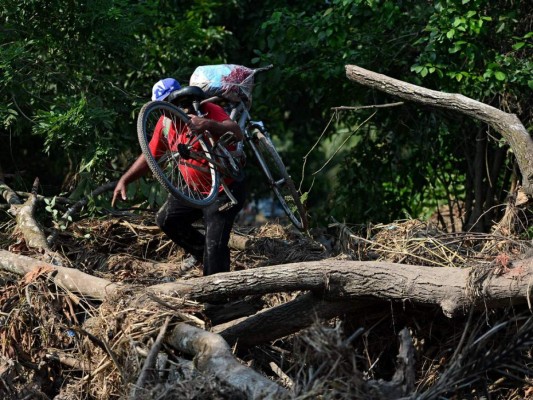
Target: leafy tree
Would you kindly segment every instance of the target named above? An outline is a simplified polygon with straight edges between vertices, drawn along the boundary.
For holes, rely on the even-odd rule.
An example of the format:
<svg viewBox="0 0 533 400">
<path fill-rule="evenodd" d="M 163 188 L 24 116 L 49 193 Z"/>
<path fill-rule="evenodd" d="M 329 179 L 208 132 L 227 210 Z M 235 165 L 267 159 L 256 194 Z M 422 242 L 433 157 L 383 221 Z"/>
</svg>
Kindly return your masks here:
<svg viewBox="0 0 533 400">
<path fill-rule="evenodd" d="M 530 99 L 531 61 L 527 55 L 530 48 L 529 15 L 523 3 L 476 1 L 437 1 L 432 4 L 416 2 L 334 0 L 284 8 L 275 13 L 262 25 L 265 38 L 257 53 L 261 60 L 281 65 L 278 80 L 269 86 L 286 88 L 288 96 L 283 103 L 287 105 L 285 122 L 293 133 L 294 144 L 309 148 L 309 138 L 318 136 L 331 106 L 391 102 L 378 94 L 356 88 L 344 79 L 344 64 L 354 64 L 398 78 L 439 90 L 455 91 L 518 114 L 527 126 L 531 120 L 527 106 Z M 309 198 L 322 198 L 320 191 L 333 193 L 325 212 L 354 221 L 381 221 L 426 214 L 441 204 L 462 205 L 468 227 L 485 231 L 497 215 L 494 205 L 504 199 L 510 176 L 505 156 L 507 148 L 489 144 L 486 128 L 459 116 L 405 105 L 401 111 L 380 111 L 367 129 L 360 130 L 354 146 L 340 154 L 336 168 L 330 171 L 339 184 L 331 186 L 332 179 L 324 179 L 322 188 L 315 186 Z M 341 135 L 345 127 L 356 126 L 370 115 L 361 111 L 358 115 L 342 117 L 331 132 L 335 136 Z M 323 153 L 316 153 L 315 164 L 326 158 Z M 485 173 L 485 165 L 490 165 L 490 173 Z"/>
<path fill-rule="evenodd" d="M 220 25 L 214 24 L 217 9 L 223 6 L 219 1 L 208 1 L 185 4 L 175 1 L 157 1 L 133 2 L 125 0 L 102 1 L 92 0 L 81 4 L 59 0 L 44 3 L 36 0 L 6 1 L 0 5 L 0 15 L 6 22 L 2 28 L 2 44 L 0 48 L 1 86 L 0 116 L 4 122 L 0 132 L 2 158 L 5 170 L 13 172 L 25 169 L 27 180 L 41 174 L 41 180 L 57 186 L 63 180 L 63 187 L 71 190 L 76 186 L 82 191 L 116 175 L 139 153 L 135 132 L 136 111 L 149 97 L 152 84 L 163 77 L 171 75 L 185 81 L 196 64 L 209 62 L 216 57 L 223 58 L 226 49 L 232 46 L 231 34 Z"/>
<path fill-rule="evenodd" d="M 2 43 L 0 50 L 0 118 L 0 154 L 4 171 L 14 173 L 24 172 L 28 181 L 38 174 L 46 184 L 83 192 L 108 179 L 116 178 L 139 152 L 135 134 L 135 120 L 139 107 L 148 99 L 153 82 L 170 75 L 185 83 L 197 65 L 227 62 L 251 66 L 273 63 L 276 68 L 260 77 L 254 93 L 254 116 L 265 119 L 295 178 L 304 171 L 303 191 L 310 191 L 309 202 L 315 222 L 333 216 L 356 222 L 385 221 L 411 216 L 427 215 L 441 204 L 462 205 L 469 228 L 479 221 L 476 229 L 485 230 L 497 215 L 485 212 L 504 199 L 512 173 L 506 146 L 500 146 L 499 138 L 482 126 L 459 116 L 408 105 L 396 108 L 335 113 L 330 108 L 392 102 L 389 97 L 354 85 L 345 78 L 344 65 L 354 64 L 401 79 L 439 90 L 458 92 L 519 115 L 524 124 L 531 125 L 531 23 L 527 2 L 477 0 L 420 2 L 416 1 L 368 0 L 291 1 L 265 0 L 260 5 L 250 0 L 205 0 L 186 3 L 174 0 L 134 2 L 126 0 L 93 0 L 80 4 L 66 1 L 6 0 L 0 4 Z M 154 203 L 158 193 L 148 186 L 142 188 Z"/>
</svg>

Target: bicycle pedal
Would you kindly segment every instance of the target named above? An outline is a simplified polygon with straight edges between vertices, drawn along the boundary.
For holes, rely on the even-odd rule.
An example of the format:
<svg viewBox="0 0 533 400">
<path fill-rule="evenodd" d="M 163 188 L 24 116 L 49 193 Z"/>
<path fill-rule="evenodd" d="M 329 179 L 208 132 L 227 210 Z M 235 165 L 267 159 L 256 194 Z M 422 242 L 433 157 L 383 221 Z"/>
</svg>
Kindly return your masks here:
<svg viewBox="0 0 533 400">
<path fill-rule="evenodd" d="M 230 201 L 220 206 L 218 210 L 222 212 L 231 209 L 235 204 Z"/>
</svg>

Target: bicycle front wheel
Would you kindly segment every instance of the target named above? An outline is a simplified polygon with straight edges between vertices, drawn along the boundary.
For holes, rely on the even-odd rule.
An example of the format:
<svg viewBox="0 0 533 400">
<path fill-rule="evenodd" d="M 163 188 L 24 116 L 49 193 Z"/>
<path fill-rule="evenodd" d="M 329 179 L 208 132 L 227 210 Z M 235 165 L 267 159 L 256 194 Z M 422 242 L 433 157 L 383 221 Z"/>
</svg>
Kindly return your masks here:
<svg viewBox="0 0 533 400">
<path fill-rule="evenodd" d="M 282 207 L 294 226 L 303 231 L 308 230 L 308 222 L 304 207 L 292 179 L 288 173 L 284 164 L 269 137 L 260 131 L 257 131 L 253 141 L 258 154 L 257 155 L 261 166 L 271 188 L 277 197 Z"/>
<path fill-rule="evenodd" d="M 188 205 L 194 207 L 201 208 L 212 204 L 216 199 L 220 182 L 219 174 L 212 162 L 213 158 L 210 144 L 200 135 L 196 136 L 191 133 L 186 125 L 189 118 L 181 109 L 169 103 L 161 101 L 150 101 L 143 106 L 137 120 L 137 132 L 140 145 L 147 162 L 155 177 L 168 192 Z"/>
</svg>

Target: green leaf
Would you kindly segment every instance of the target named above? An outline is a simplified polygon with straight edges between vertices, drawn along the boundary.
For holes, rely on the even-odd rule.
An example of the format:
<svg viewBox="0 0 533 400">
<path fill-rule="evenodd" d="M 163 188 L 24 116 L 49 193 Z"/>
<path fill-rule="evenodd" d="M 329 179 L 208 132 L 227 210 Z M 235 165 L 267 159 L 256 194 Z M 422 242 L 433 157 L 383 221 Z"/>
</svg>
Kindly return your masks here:
<svg viewBox="0 0 533 400">
<path fill-rule="evenodd" d="M 457 46 L 455 46 L 451 48 L 449 48 L 448 52 L 451 54 L 456 53 L 461 50 L 461 47 L 456 45 Z"/>
<path fill-rule="evenodd" d="M 530 87 L 533 91 L 533 80 L 529 80 L 528 83 L 529 89 Z"/>
<path fill-rule="evenodd" d="M 525 46 L 527 44 L 524 42 L 517 42 L 519 43 L 515 43 L 512 47 L 514 50 L 518 50 Z"/>
<path fill-rule="evenodd" d="M 452 39 L 453 38 L 455 33 L 455 29 L 451 29 L 446 33 L 446 37 L 449 39 Z"/>
<path fill-rule="evenodd" d="M 506 74 L 501 71 L 496 71 L 494 75 L 495 75 L 496 79 L 500 81 L 504 81 L 506 78 Z"/>
<path fill-rule="evenodd" d="M 454 28 L 455 27 L 459 27 L 458 26 L 465 23 L 465 19 L 460 17 L 456 17 L 453 23 Z"/>
</svg>

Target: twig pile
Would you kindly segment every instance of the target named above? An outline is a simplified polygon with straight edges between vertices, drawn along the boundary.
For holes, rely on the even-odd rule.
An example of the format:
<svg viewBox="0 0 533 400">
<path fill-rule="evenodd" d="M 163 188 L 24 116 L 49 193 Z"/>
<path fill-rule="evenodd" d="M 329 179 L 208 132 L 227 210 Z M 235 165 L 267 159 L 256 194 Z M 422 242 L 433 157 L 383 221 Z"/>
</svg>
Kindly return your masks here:
<svg viewBox="0 0 533 400">
<path fill-rule="evenodd" d="M 139 296 L 142 287 L 179 278 L 183 253 L 154 227 L 151 214 L 127 219 L 83 220 L 57 236 L 61 251 L 72 264 L 94 275 L 139 286 L 139 291 L 124 292 L 99 304 L 76 296 L 50 284 L 46 269 L 20 280 L 3 274 L 5 284 L 0 293 L 0 393 L 12 398 L 28 396 L 47 398 L 47 393 L 61 393 L 56 399 L 107 399 L 128 397 L 163 325 L 168 320 L 170 329 L 182 321 L 204 328 L 207 320 L 201 304 L 179 298 Z M 259 346 L 239 356 L 259 371 L 292 391 L 292 398 L 379 399 L 379 395 L 367 382 L 378 378 L 389 379 L 394 371 L 398 348 L 396 333 L 405 326 L 409 326 L 419 358 L 417 395 L 422 397 L 497 393 L 499 399 L 525 398 L 532 394 L 531 383 L 519 383 L 531 370 L 531 316 L 512 318 L 501 313 L 486 314 L 478 322 L 445 319 L 432 309 L 411 311 L 408 304 L 379 308 L 369 308 L 362 313 L 323 323 L 269 345 Z M 446 267 L 466 267 L 474 260 L 488 262 L 503 254 L 512 257 L 524 252 L 528 242 L 494 235 L 444 233 L 422 221 L 402 221 L 359 229 L 338 223 L 330 225 L 328 241 L 321 242 L 274 224 L 269 224 L 248 233 L 250 244 L 243 250 L 232 250 L 232 268 L 239 269 L 336 257 Z M 196 373 L 190 362 L 164 345 L 156 357 L 156 366 L 135 394 L 136 398 L 240 399 L 243 394 L 210 377 Z M 298 295 L 281 293 L 257 299 L 262 305 L 272 306 L 284 303 Z M 3 249 L 13 243 L 7 234 L 0 237 Z M 480 379 L 479 370 L 491 379 Z M 500 373 L 505 380 L 492 379 Z"/>
<path fill-rule="evenodd" d="M 337 243 L 336 247 L 340 254 L 361 260 L 367 260 L 386 261 L 407 264 L 441 267 L 466 267 L 485 262 L 491 262 L 494 257 L 503 253 L 515 258 L 519 255 L 527 252 L 531 247 L 527 240 L 518 240 L 512 237 L 504 237 L 499 234 L 465 233 L 450 233 L 439 230 L 429 222 L 417 220 L 407 220 L 385 225 L 381 224 L 362 228 L 355 226 L 351 228 L 337 222 L 330 225 L 337 233 Z"/>
</svg>

